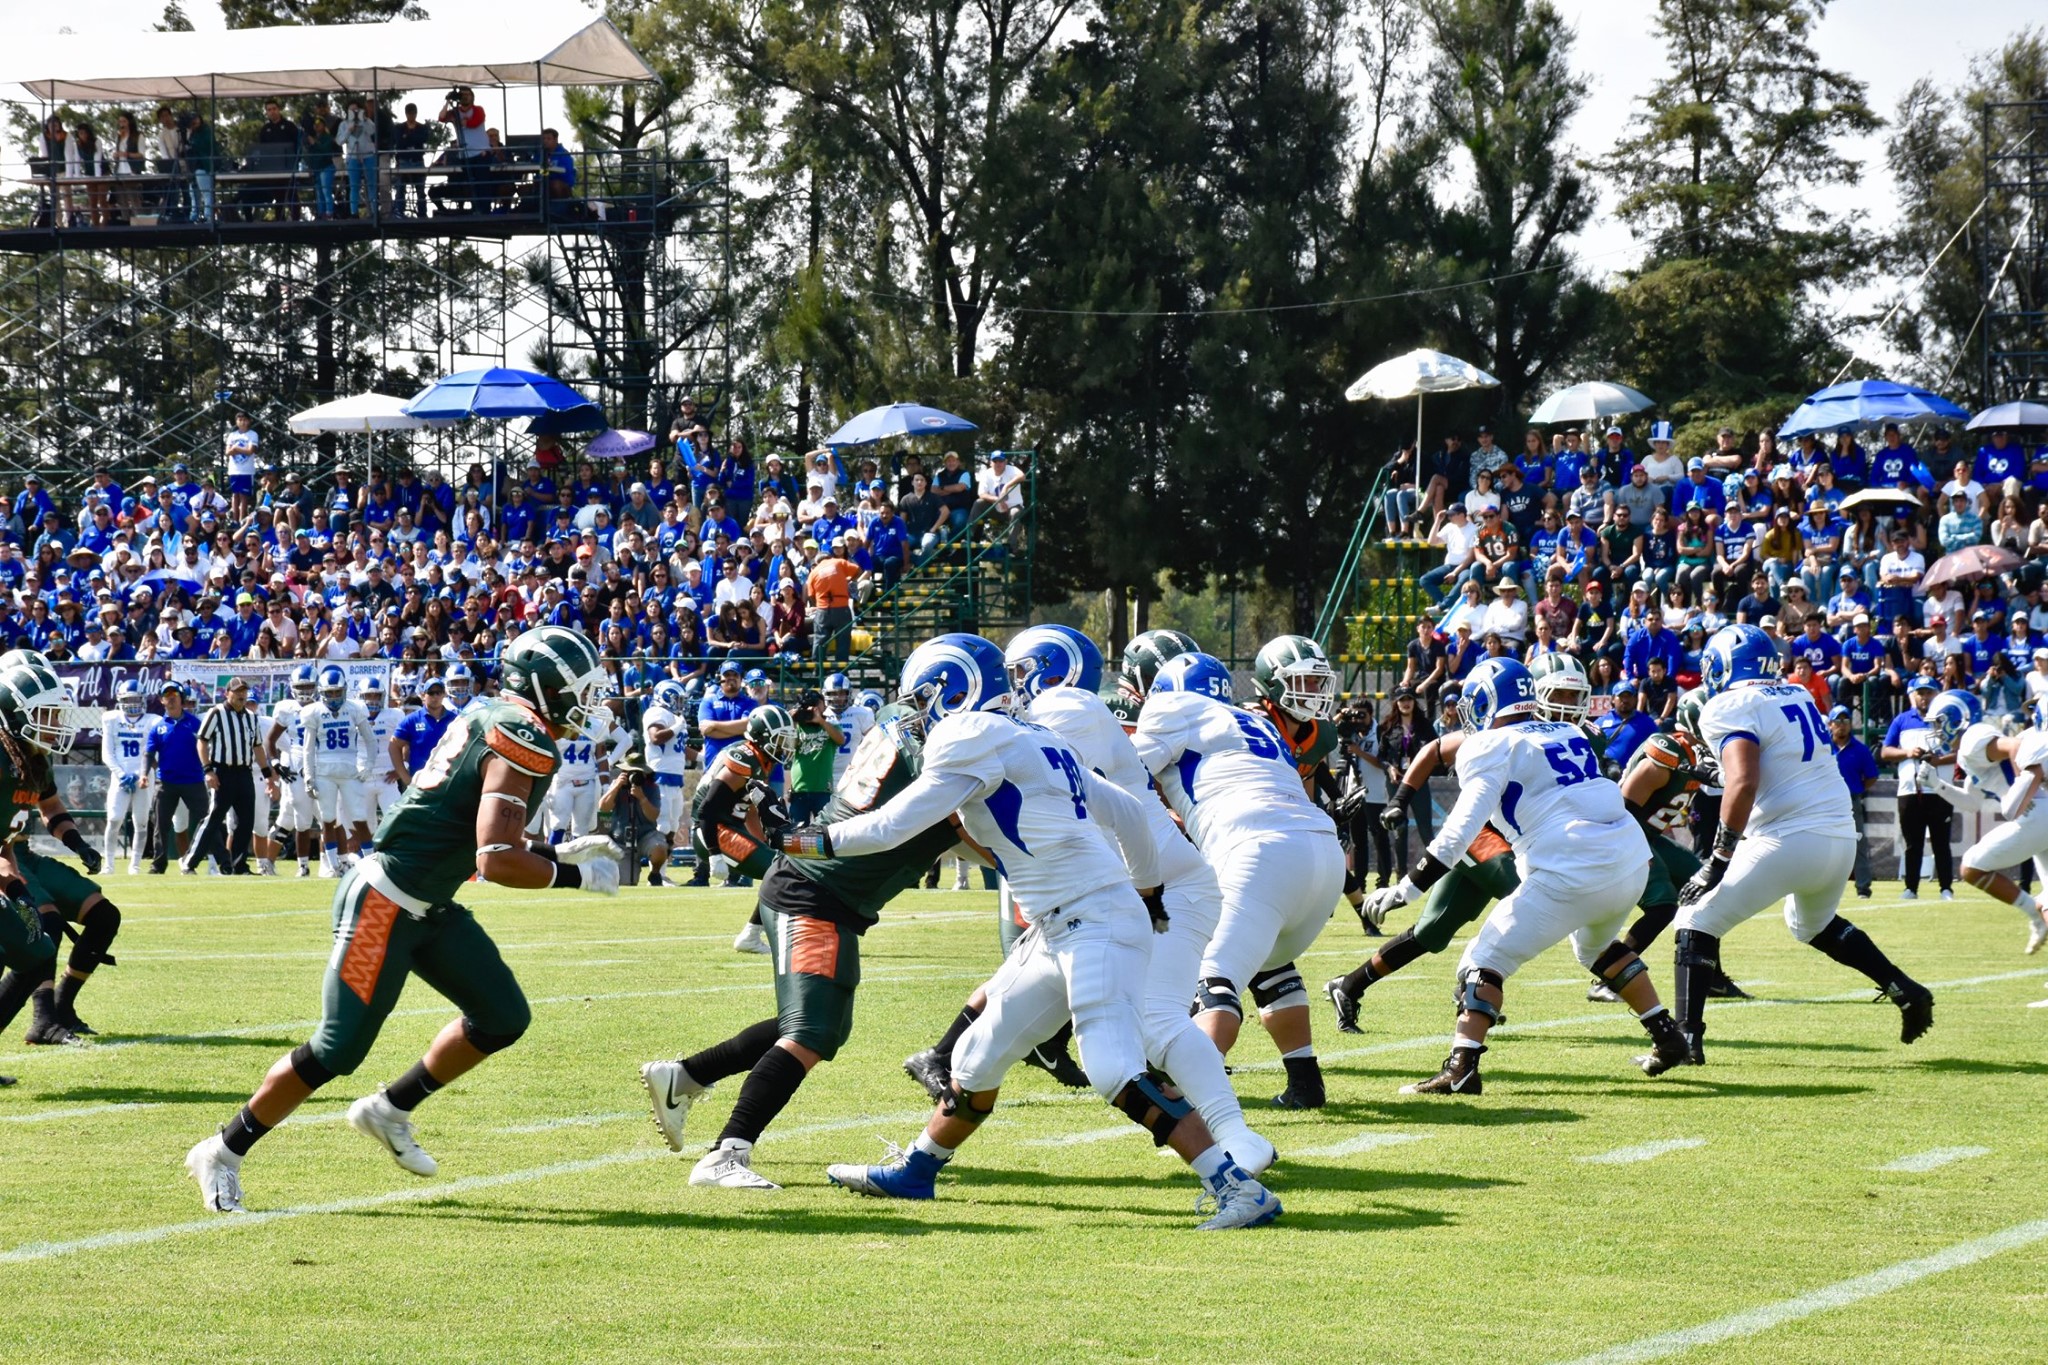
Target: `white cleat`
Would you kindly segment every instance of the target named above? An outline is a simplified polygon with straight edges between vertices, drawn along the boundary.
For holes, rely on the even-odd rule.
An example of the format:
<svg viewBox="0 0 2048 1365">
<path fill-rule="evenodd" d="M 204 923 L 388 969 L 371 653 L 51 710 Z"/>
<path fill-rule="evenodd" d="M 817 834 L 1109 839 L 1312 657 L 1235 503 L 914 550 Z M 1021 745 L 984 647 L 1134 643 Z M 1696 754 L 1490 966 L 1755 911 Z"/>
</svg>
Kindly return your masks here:
<svg viewBox="0 0 2048 1365">
<path fill-rule="evenodd" d="M 1205 1181 L 1206 1191 L 1197 1199 L 1197 1212 L 1202 1212 L 1213 1203 L 1214 1215 L 1197 1227 L 1201 1232 L 1262 1226 L 1278 1218 L 1282 1211 L 1278 1197 L 1242 1170 L 1227 1167 L 1214 1181 Z"/>
<path fill-rule="evenodd" d="M 747 954 L 767 955 L 772 951 L 760 925 L 750 920 L 733 941 L 733 947 L 736 952 Z"/>
<path fill-rule="evenodd" d="M 209 1211 L 231 1214 L 244 1213 L 239 1175 L 241 1158 L 227 1149 L 221 1136 L 217 1133 L 196 1144 L 186 1155 L 185 1164 L 188 1172 L 199 1184 L 204 1205 Z"/>
<path fill-rule="evenodd" d="M 752 1144 L 736 1139 L 726 1139 L 711 1149 L 695 1165 L 688 1179 L 689 1185 L 768 1191 L 777 1191 L 781 1187 L 752 1170 L 750 1165 Z"/>
<path fill-rule="evenodd" d="M 1940 893 L 1940 900 L 1944 902 L 1951 902 L 1955 900 L 1953 889 L 1943 889 Z"/>
<path fill-rule="evenodd" d="M 319 866 L 317 876 L 321 879 L 335 879 L 339 877 L 340 873 L 333 864 L 323 860 Z"/>
<path fill-rule="evenodd" d="M 2048 940 L 2048 919 L 2044 919 L 2040 911 L 2037 910 L 2030 915 L 2030 931 L 2025 953 L 2031 955 L 2037 953 Z"/>
<path fill-rule="evenodd" d="M 414 1136 L 410 1116 L 392 1105 L 381 1088 L 377 1093 L 358 1099 L 347 1111 L 348 1123 L 358 1131 L 382 1143 L 402 1169 L 422 1177 L 435 1175 L 439 1169 L 436 1161 L 420 1147 Z"/>
<path fill-rule="evenodd" d="M 128 868 L 128 876 L 141 876 L 141 869 L 139 861 L 131 863 Z"/>
<path fill-rule="evenodd" d="M 258 859 L 256 865 L 258 876 L 273 877 L 277 875 L 274 859 Z"/>
<path fill-rule="evenodd" d="M 640 1069 L 642 1083 L 649 1097 L 654 1125 L 672 1152 L 684 1151 L 684 1128 L 687 1115 L 694 1101 L 709 1089 L 691 1080 L 679 1060 L 646 1062 Z"/>
</svg>

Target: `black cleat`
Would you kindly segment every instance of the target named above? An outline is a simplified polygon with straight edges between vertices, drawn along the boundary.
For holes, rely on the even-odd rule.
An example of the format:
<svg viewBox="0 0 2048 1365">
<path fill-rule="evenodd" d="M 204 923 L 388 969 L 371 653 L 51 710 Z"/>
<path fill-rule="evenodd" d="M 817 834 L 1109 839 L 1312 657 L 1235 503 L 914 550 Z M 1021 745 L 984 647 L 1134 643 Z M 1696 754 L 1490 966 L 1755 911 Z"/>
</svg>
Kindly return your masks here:
<svg viewBox="0 0 2048 1365">
<path fill-rule="evenodd" d="M 1023 1059 L 1025 1063 L 1045 1071 L 1062 1085 L 1072 1089 L 1086 1089 L 1091 1084 L 1084 1070 L 1064 1049 L 1055 1051 L 1042 1044 L 1027 1053 Z"/>
<path fill-rule="evenodd" d="M 98 1031 L 77 1016 L 75 1010 L 67 1010 L 60 1022 L 71 1033 L 82 1036 L 95 1036 Z"/>
<path fill-rule="evenodd" d="M 62 1024 L 54 1021 L 38 1021 L 31 1026 L 25 1035 L 25 1042 L 31 1045 L 61 1046 L 66 1045 L 83 1046 L 86 1042 Z"/>
<path fill-rule="evenodd" d="M 1483 1046 L 1478 1048 L 1454 1047 L 1438 1074 L 1426 1080 L 1401 1087 L 1401 1094 L 1444 1094 L 1477 1095 L 1482 1093 L 1483 1085 L 1479 1070 L 1478 1057 L 1486 1050 Z"/>
<path fill-rule="evenodd" d="M 1272 1105 L 1278 1108 L 1294 1110 L 1307 1110 L 1323 1108 L 1326 1103 L 1326 1094 L 1319 1088 L 1311 1092 L 1291 1084 L 1285 1090 L 1273 1098 Z"/>
<path fill-rule="evenodd" d="M 1902 1018 L 1901 1039 L 1902 1044 L 1911 1044 L 1930 1030 L 1933 1024 L 1933 997 L 1930 991 L 1916 982 L 1907 981 L 1897 988 L 1887 988 L 1879 998 L 1889 998 L 1900 1009 Z"/>
<path fill-rule="evenodd" d="M 941 1102 L 950 1089 L 951 1083 L 949 1060 L 935 1049 L 926 1049 L 907 1057 L 903 1064 L 904 1071 L 926 1091 L 934 1103 Z"/>
<path fill-rule="evenodd" d="M 1362 1030 L 1358 1025 L 1359 1004 L 1345 989 L 1343 977 L 1329 979 L 1325 986 L 1325 992 L 1336 1012 L 1338 1032 L 1355 1035 L 1362 1034 Z"/>
<path fill-rule="evenodd" d="M 1586 999 L 1591 1002 L 1608 1003 L 1621 1003 L 1621 997 L 1603 981 L 1596 979 L 1589 987 L 1586 993 Z"/>
<path fill-rule="evenodd" d="M 1676 1066 L 1691 1064 L 1691 1045 L 1675 1019 L 1666 1011 L 1643 1022 L 1654 1046 L 1651 1053 L 1637 1056 L 1634 1060 L 1647 1076 L 1656 1076 Z"/>
<path fill-rule="evenodd" d="M 1705 987 L 1705 998 L 1734 999 L 1749 999 L 1754 998 L 1730 978 L 1716 964 Z"/>
<path fill-rule="evenodd" d="M 0 1088 L 9 1087 L 18 1084 L 18 1078 L 11 1075 L 0 1075 Z"/>
</svg>

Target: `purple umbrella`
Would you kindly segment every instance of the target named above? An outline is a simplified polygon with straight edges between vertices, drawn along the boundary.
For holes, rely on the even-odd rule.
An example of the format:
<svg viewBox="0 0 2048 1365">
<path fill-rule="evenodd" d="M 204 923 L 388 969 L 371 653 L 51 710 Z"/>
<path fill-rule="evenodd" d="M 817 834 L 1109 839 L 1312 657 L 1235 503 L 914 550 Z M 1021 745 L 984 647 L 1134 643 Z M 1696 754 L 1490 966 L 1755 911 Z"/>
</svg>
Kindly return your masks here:
<svg viewBox="0 0 2048 1365">
<path fill-rule="evenodd" d="M 586 458 L 595 459 L 627 458 L 654 449 L 658 439 L 649 432 L 627 429 L 612 429 L 604 432 L 590 442 L 582 453 Z"/>
</svg>

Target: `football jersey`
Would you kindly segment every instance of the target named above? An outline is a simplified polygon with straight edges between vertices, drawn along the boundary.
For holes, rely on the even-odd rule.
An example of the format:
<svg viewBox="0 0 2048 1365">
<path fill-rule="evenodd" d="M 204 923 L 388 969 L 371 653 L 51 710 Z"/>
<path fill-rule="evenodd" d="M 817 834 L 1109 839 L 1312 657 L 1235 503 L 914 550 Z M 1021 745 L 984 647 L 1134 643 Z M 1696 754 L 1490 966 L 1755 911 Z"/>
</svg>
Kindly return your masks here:
<svg viewBox="0 0 2048 1365">
<path fill-rule="evenodd" d="M 1629 815 L 1618 785 L 1600 775 L 1599 760 L 1586 736 L 1572 723 L 1535 721 L 1514 724 L 1465 735 L 1453 763 L 1460 790 L 1457 802 L 1427 851 L 1446 867 L 1456 862 L 1489 821 L 1507 837 L 1523 876 L 1546 872 L 1573 883 L 1599 884 L 1618 870 L 1638 867 L 1650 857 L 1643 831 Z"/>
<path fill-rule="evenodd" d="M 845 710 L 830 714 L 830 720 L 843 731 L 844 738 L 834 751 L 833 764 L 833 779 L 835 783 L 844 771 L 851 757 L 865 737 L 876 726 L 876 718 L 868 707 L 856 702 L 848 705 Z"/>
<path fill-rule="evenodd" d="M 768 782 L 776 765 L 751 741 L 741 739 L 728 745 L 714 763 L 707 765 L 704 776 L 696 785 L 691 797 L 690 812 L 693 824 L 699 819 L 704 805 L 725 774 L 737 771 L 742 780 L 740 790 L 743 796 L 751 782 Z M 745 806 L 741 805 L 731 817 L 734 822 L 743 823 Z"/>
<path fill-rule="evenodd" d="M 290 698 L 277 702 L 272 711 L 272 719 L 279 732 L 277 747 L 279 761 L 289 768 L 303 771 L 304 742 L 300 703 Z"/>
<path fill-rule="evenodd" d="M 390 756 L 390 743 L 397 733 L 399 725 L 406 717 L 402 708 L 386 706 L 367 717 L 372 739 L 371 762 L 372 775 L 381 779 L 392 777 L 396 772 Z"/>
<path fill-rule="evenodd" d="M 673 711 L 659 706 L 649 706 L 642 713 L 643 739 L 649 764 L 657 774 L 679 777 L 687 770 L 688 728 L 684 720 Z M 672 734 L 666 743 L 657 743 L 652 736 L 652 729 L 657 726 L 670 729 Z"/>
<path fill-rule="evenodd" d="M 1645 828 L 1656 833 L 1666 833 L 1686 822 L 1696 794 L 1705 786 L 1701 758 L 1689 736 L 1679 733 L 1654 735 L 1637 749 L 1628 762 L 1623 783 L 1640 768 L 1651 766 L 1657 770 L 1659 782 L 1643 803 Z"/>
<path fill-rule="evenodd" d="M 144 742 L 153 720 L 146 712 L 132 723 L 117 709 L 104 712 L 101 722 L 103 764 L 119 775 L 140 775 L 144 769 Z"/>
<path fill-rule="evenodd" d="M 598 776 L 599 762 L 615 752 L 618 742 L 625 737 L 617 724 L 611 724 L 594 737 L 587 734 L 558 743 L 562 761 L 557 780 L 565 782 L 579 782 L 595 780 Z"/>
<path fill-rule="evenodd" d="M 1186 837 L 1158 798 L 1130 739 L 1103 699 L 1078 687 L 1063 686 L 1044 689 L 1031 704 L 1029 718 L 1059 734 L 1090 769 L 1130 793 L 1145 809 L 1147 822 L 1153 831 L 1161 878 L 1169 885 L 1213 875 L 1199 850 Z"/>
<path fill-rule="evenodd" d="M 369 720 L 361 702 L 345 701 L 337 711 L 323 701 L 301 711 L 302 736 L 310 751 L 312 768 L 324 774 L 345 772 L 351 774 L 367 767 L 371 740 Z"/>
<path fill-rule="evenodd" d="M 11 843 L 28 838 L 31 824 L 44 798 L 55 795 L 54 775 L 45 759 L 25 746 L 20 746 L 22 766 L 16 767 L 5 746 L 0 746 L 0 841 Z"/>
<path fill-rule="evenodd" d="M 1216 851 L 1246 837 L 1297 830 L 1335 835 L 1335 824 L 1305 793 L 1293 752 L 1268 720 L 1198 693 L 1164 692 L 1147 697 L 1132 740 L 1142 766 L 1148 770 L 1198 846 L 1213 859 Z"/>
<path fill-rule="evenodd" d="M 1701 712 L 1701 731 L 1711 753 L 1718 757 L 1731 738 L 1747 738 L 1758 745 L 1760 766 L 1757 795 L 1745 833 L 1781 838 L 1798 833 L 1819 833 L 1853 838 L 1855 830 L 1848 788 L 1840 773 L 1828 729 L 1812 697 L 1803 687 L 1786 683 L 1751 683 L 1739 685 L 1711 698 Z"/>
<path fill-rule="evenodd" d="M 943 820 L 892 849 L 820 859 L 780 859 L 777 866 L 816 884 L 861 923 L 873 923 L 893 896 L 914 886 L 933 863 L 959 842 L 950 820 Z M 919 731 L 901 708 L 887 708 L 856 749 L 818 820 L 829 825 L 867 813 L 898 795 L 921 771 L 923 746 Z"/>
<path fill-rule="evenodd" d="M 1126 863 L 1112 837 L 1097 825 L 1085 801 L 1085 767 L 1071 748 L 1053 731 L 988 712 L 960 712 L 944 717 L 927 735 L 924 756 L 925 776 L 956 774 L 973 778 L 976 788 L 958 812 L 972 841 L 995 856 L 997 867 L 1029 920 L 1109 886 L 1131 884 Z"/>
<path fill-rule="evenodd" d="M 532 709 L 510 701 L 491 703 L 454 719 L 399 802 L 392 806 L 376 832 L 377 854 L 384 873 L 402 892 L 429 904 L 448 903 L 475 871 L 476 833 L 486 761 L 496 755 L 533 779 L 528 808 L 539 808 L 560 762 L 558 747 Z"/>
<path fill-rule="evenodd" d="M 1335 725 L 1326 720 L 1295 721 L 1267 699 L 1261 697 L 1245 704 L 1244 709 L 1270 722 L 1286 743 L 1301 776 L 1305 778 L 1313 774 L 1316 768 L 1338 748 L 1339 738 Z"/>
<path fill-rule="evenodd" d="M 2019 783 L 2024 772 L 2048 759 L 2048 732 L 2031 729 L 2022 733 L 2013 759 L 1994 759 L 1990 753 L 1990 744 L 2004 736 L 1994 724 L 1978 721 L 1966 728 L 1957 744 L 1957 763 L 1964 772 L 1966 787 L 2000 801 Z"/>
</svg>

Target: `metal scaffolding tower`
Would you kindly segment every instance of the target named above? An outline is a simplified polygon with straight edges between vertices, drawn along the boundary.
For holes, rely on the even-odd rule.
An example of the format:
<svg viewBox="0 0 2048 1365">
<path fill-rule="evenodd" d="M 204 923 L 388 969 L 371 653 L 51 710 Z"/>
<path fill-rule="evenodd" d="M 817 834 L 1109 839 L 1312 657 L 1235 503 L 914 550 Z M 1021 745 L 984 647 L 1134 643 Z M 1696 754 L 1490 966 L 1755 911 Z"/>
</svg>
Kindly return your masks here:
<svg viewBox="0 0 2048 1365">
<path fill-rule="evenodd" d="M 1980 239 L 1984 310 L 1981 392 L 1984 403 L 2024 400 L 2048 401 L 2048 100 L 1987 105 L 1980 116 L 1985 170 L 1986 229 Z"/>
</svg>

